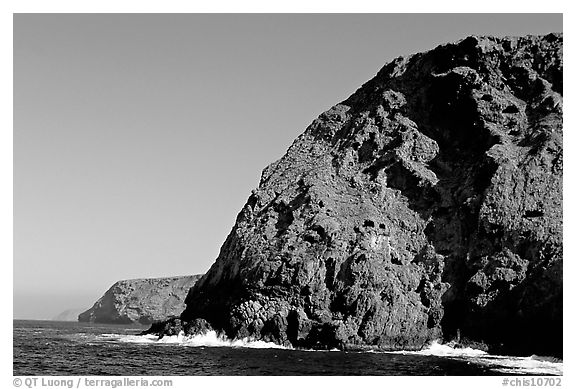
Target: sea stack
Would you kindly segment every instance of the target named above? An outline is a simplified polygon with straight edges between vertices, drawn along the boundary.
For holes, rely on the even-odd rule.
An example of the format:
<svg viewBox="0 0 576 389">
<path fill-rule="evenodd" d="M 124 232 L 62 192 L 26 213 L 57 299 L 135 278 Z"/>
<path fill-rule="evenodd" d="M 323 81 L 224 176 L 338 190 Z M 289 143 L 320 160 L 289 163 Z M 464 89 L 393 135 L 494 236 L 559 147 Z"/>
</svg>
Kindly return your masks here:
<svg viewBox="0 0 576 389">
<path fill-rule="evenodd" d="M 187 276 L 123 280 L 117 282 L 105 292 L 103 296 L 95 303 L 93 307 L 78 316 L 78 321 L 85 322 L 116 324 L 129 324 L 133 323 L 148 324 L 165 319 L 171 316 L 178 316 L 184 308 L 184 300 L 188 291 L 202 275 Z"/>
<path fill-rule="evenodd" d="M 321 114 L 294 142 L 283 157 L 264 169 L 259 186 L 249 197 L 211 269 L 189 290 L 185 308 L 178 321 L 189 334 L 199 319 L 231 338 L 249 337 L 302 348 L 407 350 L 420 349 L 433 339 L 458 340 L 484 345 L 492 352 L 522 355 L 562 355 L 562 152 L 563 34 L 507 38 L 471 37 L 421 53 L 393 60 L 347 99 Z"/>
</svg>

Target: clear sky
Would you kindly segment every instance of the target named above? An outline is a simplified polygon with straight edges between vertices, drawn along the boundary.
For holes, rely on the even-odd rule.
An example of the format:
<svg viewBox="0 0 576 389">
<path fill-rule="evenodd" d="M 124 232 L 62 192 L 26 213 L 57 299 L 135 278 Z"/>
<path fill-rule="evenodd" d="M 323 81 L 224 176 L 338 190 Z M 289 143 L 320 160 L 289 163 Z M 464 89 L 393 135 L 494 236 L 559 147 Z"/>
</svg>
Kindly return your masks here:
<svg viewBox="0 0 576 389">
<path fill-rule="evenodd" d="M 281 157 L 292 142 L 320 113 L 347 97 L 393 58 L 429 49 L 472 35 L 525 35 L 562 31 L 562 15 L 453 15 L 400 15 L 382 14 L 330 15 L 72 14 L 16 14 L 14 24 L 14 318 L 50 318 L 69 308 L 89 308 L 100 295 L 117 280 L 203 273 L 211 266 L 251 190 L 257 186 L 262 168 Z"/>
</svg>

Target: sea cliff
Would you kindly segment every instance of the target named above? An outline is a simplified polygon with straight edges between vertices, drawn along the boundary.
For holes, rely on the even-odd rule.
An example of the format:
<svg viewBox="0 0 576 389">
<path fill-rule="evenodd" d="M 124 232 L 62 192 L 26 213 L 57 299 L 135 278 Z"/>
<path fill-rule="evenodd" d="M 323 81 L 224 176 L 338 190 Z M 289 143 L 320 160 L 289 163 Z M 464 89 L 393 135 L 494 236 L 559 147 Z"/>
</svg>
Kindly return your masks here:
<svg viewBox="0 0 576 389">
<path fill-rule="evenodd" d="M 298 347 L 326 349 L 419 349 L 436 338 L 482 345 L 494 353 L 562 355 L 562 171 L 563 35 L 508 37 L 471 37 L 424 52 L 393 60 L 347 99 L 321 114 L 294 142 L 283 157 L 263 170 L 259 186 L 249 197 L 212 267 L 189 291 L 181 317 L 164 323 L 163 329 L 193 333 L 213 328 L 232 338 L 250 337 Z"/>
<path fill-rule="evenodd" d="M 93 307 L 78 316 L 78 321 L 83 322 L 124 324 L 135 323 L 148 324 L 180 314 L 184 308 L 184 299 L 188 291 L 202 275 L 159 278 L 136 279 L 119 281 L 109 288 L 101 298 L 95 303 Z"/>
</svg>

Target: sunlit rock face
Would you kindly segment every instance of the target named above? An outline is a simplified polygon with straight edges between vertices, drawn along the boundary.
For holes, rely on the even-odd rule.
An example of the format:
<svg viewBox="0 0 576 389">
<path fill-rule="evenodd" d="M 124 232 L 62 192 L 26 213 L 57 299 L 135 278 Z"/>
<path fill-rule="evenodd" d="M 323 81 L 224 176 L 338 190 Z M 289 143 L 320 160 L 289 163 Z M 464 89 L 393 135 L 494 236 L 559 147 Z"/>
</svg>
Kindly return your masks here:
<svg viewBox="0 0 576 389">
<path fill-rule="evenodd" d="M 202 275 L 159 278 L 137 279 L 118 281 L 96 302 L 92 308 L 80 314 L 77 320 L 84 322 L 125 324 L 135 323 L 148 324 L 165 319 L 171 316 L 178 316 L 184 308 L 184 300 L 188 291 Z"/>
<path fill-rule="evenodd" d="M 232 338 L 250 337 L 305 348 L 347 348 L 418 349 L 433 339 L 455 339 L 483 344 L 493 351 L 518 354 L 562 355 L 562 91 L 563 67 L 561 34 L 512 38 L 472 37 L 425 52 L 394 60 L 347 99 L 321 114 L 295 141 L 283 157 L 265 169 L 258 188 L 250 195 L 212 268 L 193 286 L 186 299 L 187 307 L 180 317 L 184 327 L 194 319 L 202 319 Z"/>
</svg>

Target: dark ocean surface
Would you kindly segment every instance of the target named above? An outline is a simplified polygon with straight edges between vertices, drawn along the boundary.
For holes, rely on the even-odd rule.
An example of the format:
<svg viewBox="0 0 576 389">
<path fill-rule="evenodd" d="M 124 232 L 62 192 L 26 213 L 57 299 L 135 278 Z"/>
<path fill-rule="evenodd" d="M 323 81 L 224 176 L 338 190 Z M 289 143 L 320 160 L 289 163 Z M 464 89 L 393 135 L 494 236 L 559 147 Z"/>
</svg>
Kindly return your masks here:
<svg viewBox="0 0 576 389">
<path fill-rule="evenodd" d="M 182 376 L 205 375 L 467 375 L 562 375 L 563 363 L 533 356 L 524 358 L 489 355 L 477 350 L 467 349 L 453 349 L 447 346 L 436 344 L 421 352 L 358 352 L 294 350 L 281 348 L 264 342 L 232 341 L 218 338 L 214 333 L 192 338 L 170 337 L 159 340 L 153 336 L 136 336 L 144 327 L 138 326 L 109 325 L 69 322 L 13 320 L 13 372 L 15 376 L 32 375 L 147 375 Z"/>
</svg>

